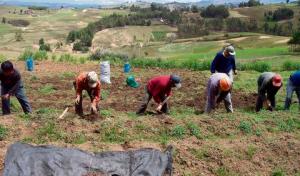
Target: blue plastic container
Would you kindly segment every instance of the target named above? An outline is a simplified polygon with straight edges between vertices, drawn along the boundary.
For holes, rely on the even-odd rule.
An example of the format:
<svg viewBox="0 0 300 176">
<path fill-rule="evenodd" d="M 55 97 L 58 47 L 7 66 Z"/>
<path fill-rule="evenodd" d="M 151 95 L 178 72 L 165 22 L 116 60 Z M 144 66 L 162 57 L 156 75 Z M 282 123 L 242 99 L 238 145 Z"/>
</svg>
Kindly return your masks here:
<svg viewBox="0 0 300 176">
<path fill-rule="evenodd" d="M 33 71 L 34 67 L 34 61 L 32 57 L 29 57 L 26 61 L 26 67 L 28 71 Z"/>
<path fill-rule="evenodd" d="M 131 71 L 131 67 L 129 63 L 127 61 L 124 65 L 124 71 L 125 73 L 129 73 Z"/>
</svg>

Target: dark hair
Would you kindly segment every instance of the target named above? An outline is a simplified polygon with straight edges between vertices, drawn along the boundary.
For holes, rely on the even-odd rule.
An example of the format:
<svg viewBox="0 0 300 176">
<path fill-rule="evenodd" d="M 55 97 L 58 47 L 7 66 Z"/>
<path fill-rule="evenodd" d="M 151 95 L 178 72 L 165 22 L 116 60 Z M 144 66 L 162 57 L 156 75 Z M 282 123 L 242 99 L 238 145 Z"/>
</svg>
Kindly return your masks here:
<svg viewBox="0 0 300 176">
<path fill-rule="evenodd" d="M 8 61 L 4 61 L 1 65 L 1 69 L 4 71 L 10 71 L 14 69 L 12 62 L 11 62 L 7 60 Z"/>
</svg>

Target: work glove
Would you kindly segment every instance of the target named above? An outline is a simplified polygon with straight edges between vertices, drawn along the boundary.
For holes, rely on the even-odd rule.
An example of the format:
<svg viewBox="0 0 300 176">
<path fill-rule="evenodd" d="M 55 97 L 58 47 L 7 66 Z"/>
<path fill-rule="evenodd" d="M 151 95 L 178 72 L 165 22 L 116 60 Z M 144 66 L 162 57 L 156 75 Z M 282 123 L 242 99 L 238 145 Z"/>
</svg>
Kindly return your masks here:
<svg viewBox="0 0 300 176">
<path fill-rule="evenodd" d="M 80 96 L 77 96 L 75 102 L 77 105 L 80 103 Z"/>
</svg>

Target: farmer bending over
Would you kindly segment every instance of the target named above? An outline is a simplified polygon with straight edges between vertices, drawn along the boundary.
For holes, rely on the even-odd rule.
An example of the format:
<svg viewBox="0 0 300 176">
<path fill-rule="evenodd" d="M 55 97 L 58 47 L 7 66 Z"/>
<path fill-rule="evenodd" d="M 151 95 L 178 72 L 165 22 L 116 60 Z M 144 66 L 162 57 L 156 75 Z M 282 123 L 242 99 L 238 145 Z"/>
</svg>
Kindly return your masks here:
<svg viewBox="0 0 300 176">
<path fill-rule="evenodd" d="M 258 86 L 258 96 L 256 104 L 256 112 L 260 111 L 262 108 L 264 103 L 267 103 L 268 109 L 268 110 L 272 111 L 275 107 L 276 102 L 275 101 L 275 96 L 278 91 L 282 86 L 282 79 L 280 75 L 272 72 L 263 72 L 259 77 L 257 82 Z"/>
<path fill-rule="evenodd" d="M 100 95 L 100 91 L 101 85 L 98 79 L 98 74 L 97 76 L 96 72 L 92 71 L 93 72 L 86 72 L 79 74 L 75 81 L 73 83 L 76 91 L 75 110 L 78 115 L 83 115 L 82 100 L 82 91 L 85 90 L 86 90 L 91 100 L 91 112 L 92 114 L 96 114 L 98 112 L 99 108 Z"/>
<path fill-rule="evenodd" d="M 1 85 L 1 89 L 2 109 L 3 115 L 7 115 L 11 113 L 10 108 L 10 98 L 11 96 L 15 96 L 21 105 L 22 108 L 25 114 L 30 113 L 32 112 L 31 107 L 24 92 L 24 88 L 23 85 L 19 71 L 16 70 L 13 65 L 10 61 L 6 61 L 1 64 L 0 77 Z"/>
<path fill-rule="evenodd" d="M 207 99 L 205 111 L 206 113 L 210 113 L 214 108 L 215 110 L 216 103 L 219 104 L 223 99 L 224 101 L 225 107 L 228 113 L 229 112 L 233 112 L 233 110 L 231 98 L 231 91 L 232 83 L 230 79 L 227 74 L 223 73 L 216 73 L 212 75 L 211 76 L 207 85 Z"/>
<path fill-rule="evenodd" d="M 165 76 L 160 76 L 153 78 L 150 80 L 145 88 L 146 94 L 144 101 L 140 108 L 137 112 L 138 115 L 144 114 L 147 108 L 149 102 L 152 98 L 156 101 L 155 102 L 159 104 L 156 110 L 156 111 L 165 113 L 169 113 L 167 101 L 168 101 L 171 95 L 171 91 L 172 87 L 180 88 L 181 86 L 181 79 L 179 76 L 175 75 L 167 75 Z"/>
<path fill-rule="evenodd" d="M 286 90 L 287 92 L 285 103 L 285 110 L 287 110 L 289 109 L 292 102 L 292 96 L 294 91 L 295 91 L 298 98 L 299 107 L 300 109 L 300 70 L 298 71 L 297 71 L 291 75 L 288 81 Z"/>
<path fill-rule="evenodd" d="M 218 53 L 217 54 L 214 59 L 211 65 L 211 72 L 212 74 L 217 72 L 222 73 L 224 73 L 228 75 L 232 83 L 233 81 L 233 73 L 236 74 L 237 74 L 236 66 L 235 61 L 235 54 L 236 54 L 233 46 L 232 45 L 228 45 L 230 46 L 225 47 L 224 50 Z"/>
</svg>

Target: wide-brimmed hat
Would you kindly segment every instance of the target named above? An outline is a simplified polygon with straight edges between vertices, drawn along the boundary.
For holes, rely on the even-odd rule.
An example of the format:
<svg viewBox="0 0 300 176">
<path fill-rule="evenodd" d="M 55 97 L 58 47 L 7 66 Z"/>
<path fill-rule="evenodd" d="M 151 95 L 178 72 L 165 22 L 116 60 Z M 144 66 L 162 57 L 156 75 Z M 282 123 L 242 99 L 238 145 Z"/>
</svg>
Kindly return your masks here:
<svg viewBox="0 0 300 176">
<path fill-rule="evenodd" d="M 232 56 L 234 56 L 236 53 L 234 48 L 231 44 L 230 46 L 225 47 L 224 51 L 226 51 Z"/>
</svg>

